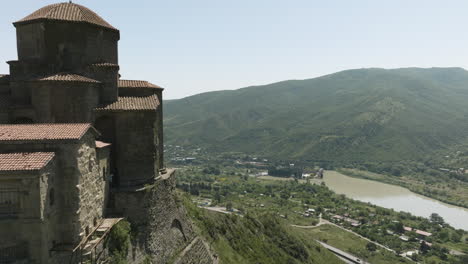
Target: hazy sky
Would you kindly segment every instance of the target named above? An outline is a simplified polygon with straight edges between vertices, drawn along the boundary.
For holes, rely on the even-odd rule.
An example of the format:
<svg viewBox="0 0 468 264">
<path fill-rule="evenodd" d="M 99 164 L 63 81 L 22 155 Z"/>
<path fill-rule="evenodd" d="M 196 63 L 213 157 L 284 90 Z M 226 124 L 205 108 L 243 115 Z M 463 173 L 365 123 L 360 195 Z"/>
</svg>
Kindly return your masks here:
<svg viewBox="0 0 468 264">
<path fill-rule="evenodd" d="M 468 67 L 468 0 L 329 0 L 323 1 L 303 0 L 95 0 L 78 0 L 73 2 L 89 7 L 122 32 L 119 44 L 119 61 L 122 77 L 128 79 L 146 79 L 165 88 L 165 99 L 179 98 L 198 93 L 214 90 L 233 89 L 291 79 L 305 79 L 352 68 L 375 67 L 391 68 L 404 67 Z M 11 22 L 18 20 L 45 5 L 57 2 L 46 0 L 16 0 L 3 2 L 0 11 L 0 61 L 17 59 L 15 33 Z M 8 64 L 0 63 L 0 73 L 8 73 Z"/>
</svg>

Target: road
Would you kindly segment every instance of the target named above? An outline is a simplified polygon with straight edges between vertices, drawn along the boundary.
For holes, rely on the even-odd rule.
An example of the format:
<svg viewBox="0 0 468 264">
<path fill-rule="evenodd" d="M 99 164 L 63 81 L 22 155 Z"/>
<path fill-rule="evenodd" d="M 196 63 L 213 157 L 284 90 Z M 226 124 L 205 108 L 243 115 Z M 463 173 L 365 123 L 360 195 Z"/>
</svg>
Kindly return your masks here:
<svg viewBox="0 0 468 264">
<path fill-rule="evenodd" d="M 332 252 L 336 255 L 344 259 L 347 263 L 364 264 L 370 264 L 370 263 L 363 261 L 358 258 L 357 257 L 350 254 L 332 246 L 318 240 L 315 240 L 319 243 L 324 247 L 326 248 Z"/>
<path fill-rule="evenodd" d="M 383 245 L 373 241 L 351 230 L 345 228 L 341 226 L 324 219 L 323 219 L 321 213 L 319 216 L 319 222 L 317 225 L 313 226 L 305 226 L 291 225 L 291 226 L 299 228 L 307 229 L 319 227 L 321 225 L 327 224 L 335 226 L 341 229 L 351 233 L 369 242 L 373 243 L 378 246 L 396 254 L 397 253 L 393 250 Z"/>
<path fill-rule="evenodd" d="M 200 206 L 198 207 L 202 208 L 212 211 L 220 213 L 229 214 L 233 213 L 232 212 L 228 211 L 227 212 L 225 207 L 210 207 Z"/>
<path fill-rule="evenodd" d="M 361 238 L 378 246 L 391 252 L 395 254 L 397 254 L 394 250 L 387 247 L 383 245 L 369 239 L 351 230 L 345 228 L 341 226 L 331 222 L 322 218 L 320 213 L 319 219 L 319 223 L 317 225 L 313 226 L 308 226 L 290 225 L 297 228 L 309 229 L 318 227 L 321 225 L 327 224 L 335 226 L 343 230 L 351 233 Z M 413 261 L 412 259 L 406 256 L 404 258 L 409 259 L 407 260 Z"/>
</svg>

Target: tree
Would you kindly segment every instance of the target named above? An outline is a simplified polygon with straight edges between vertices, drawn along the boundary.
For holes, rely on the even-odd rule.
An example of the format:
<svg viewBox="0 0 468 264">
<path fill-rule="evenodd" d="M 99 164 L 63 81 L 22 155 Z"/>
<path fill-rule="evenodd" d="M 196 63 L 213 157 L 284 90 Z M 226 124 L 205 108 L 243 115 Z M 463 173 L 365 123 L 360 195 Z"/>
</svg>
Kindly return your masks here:
<svg viewBox="0 0 468 264">
<path fill-rule="evenodd" d="M 430 221 L 437 224 L 444 224 L 444 220 L 440 215 L 436 213 L 432 213 L 430 216 Z"/>
<path fill-rule="evenodd" d="M 372 252 L 376 251 L 377 250 L 377 246 L 373 243 L 372 242 L 368 242 L 366 246 L 367 250 L 371 251 Z"/>
<path fill-rule="evenodd" d="M 449 239 L 450 235 L 448 230 L 444 229 L 443 230 L 437 233 L 437 238 L 441 240 L 443 242 L 447 242 Z"/>
<path fill-rule="evenodd" d="M 403 233 L 404 233 L 404 227 L 402 223 L 400 222 L 396 222 L 398 223 L 394 223 L 393 228 L 394 231 L 400 234 Z"/>
<path fill-rule="evenodd" d="M 430 246 L 424 241 L 422 241 L 420 245 L 420 252 L 424 254 L 428 252 L 430 250 Z"/>
<path fill-rule="evenodd" d="M 289 199 L 290 195 L 291 196 L 289 192 L 290 191 L 284 190 L 286 191 L 281 192 L 280 197 L 285 200 Z"/>
<path fill-rule="evenodd" d="M 461 242 L 462 236 L 462 234 L 460 234 L 457 232 L 453 232 L 450 237 L 452 241 L 456 243 Z"/>
<path fill-rule="evenodd" d="M 233 206 L 232 202 L 228 201 L 230 202 L 227 202 L 226 206 L 226 210 L 229 211 L 233 211 Z"/>
</svg>

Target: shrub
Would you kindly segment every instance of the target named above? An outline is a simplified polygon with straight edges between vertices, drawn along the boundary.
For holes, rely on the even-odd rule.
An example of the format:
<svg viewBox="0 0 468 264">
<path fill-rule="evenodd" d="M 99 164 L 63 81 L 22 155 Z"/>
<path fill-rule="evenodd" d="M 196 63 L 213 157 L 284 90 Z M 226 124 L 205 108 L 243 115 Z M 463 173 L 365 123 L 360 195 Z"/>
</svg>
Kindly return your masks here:
<svg viewBox="0 0 468 264">
<path fill-rule="evenodd" d="M 113 227 L 110 232 L 108 238 L 106 245 L 109 251 L 111 257 L 112 263 L 122 264 L 126 263 L 126 258 L 128 254 L 128 250 L 130 245 L 130 239 L 131 229 L 129 221 L 122 220 Z"/>
</svg>

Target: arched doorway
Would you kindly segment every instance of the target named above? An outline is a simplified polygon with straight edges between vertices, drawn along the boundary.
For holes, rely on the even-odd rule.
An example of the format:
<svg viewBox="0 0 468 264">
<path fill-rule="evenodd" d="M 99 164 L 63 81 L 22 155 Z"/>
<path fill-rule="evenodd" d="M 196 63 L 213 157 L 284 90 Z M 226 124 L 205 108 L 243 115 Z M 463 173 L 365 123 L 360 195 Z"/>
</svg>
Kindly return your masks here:
<svg viewBox="0 0 468 264">
<path fill-rule="evenodd" d="M 187 239 L 183 230 L 181 223 L 178 219 L 174 219 L 171 225 L 171 230 L 173 233 L 175 237 L 181 236 L 185 242 Z"/>
</svg>

